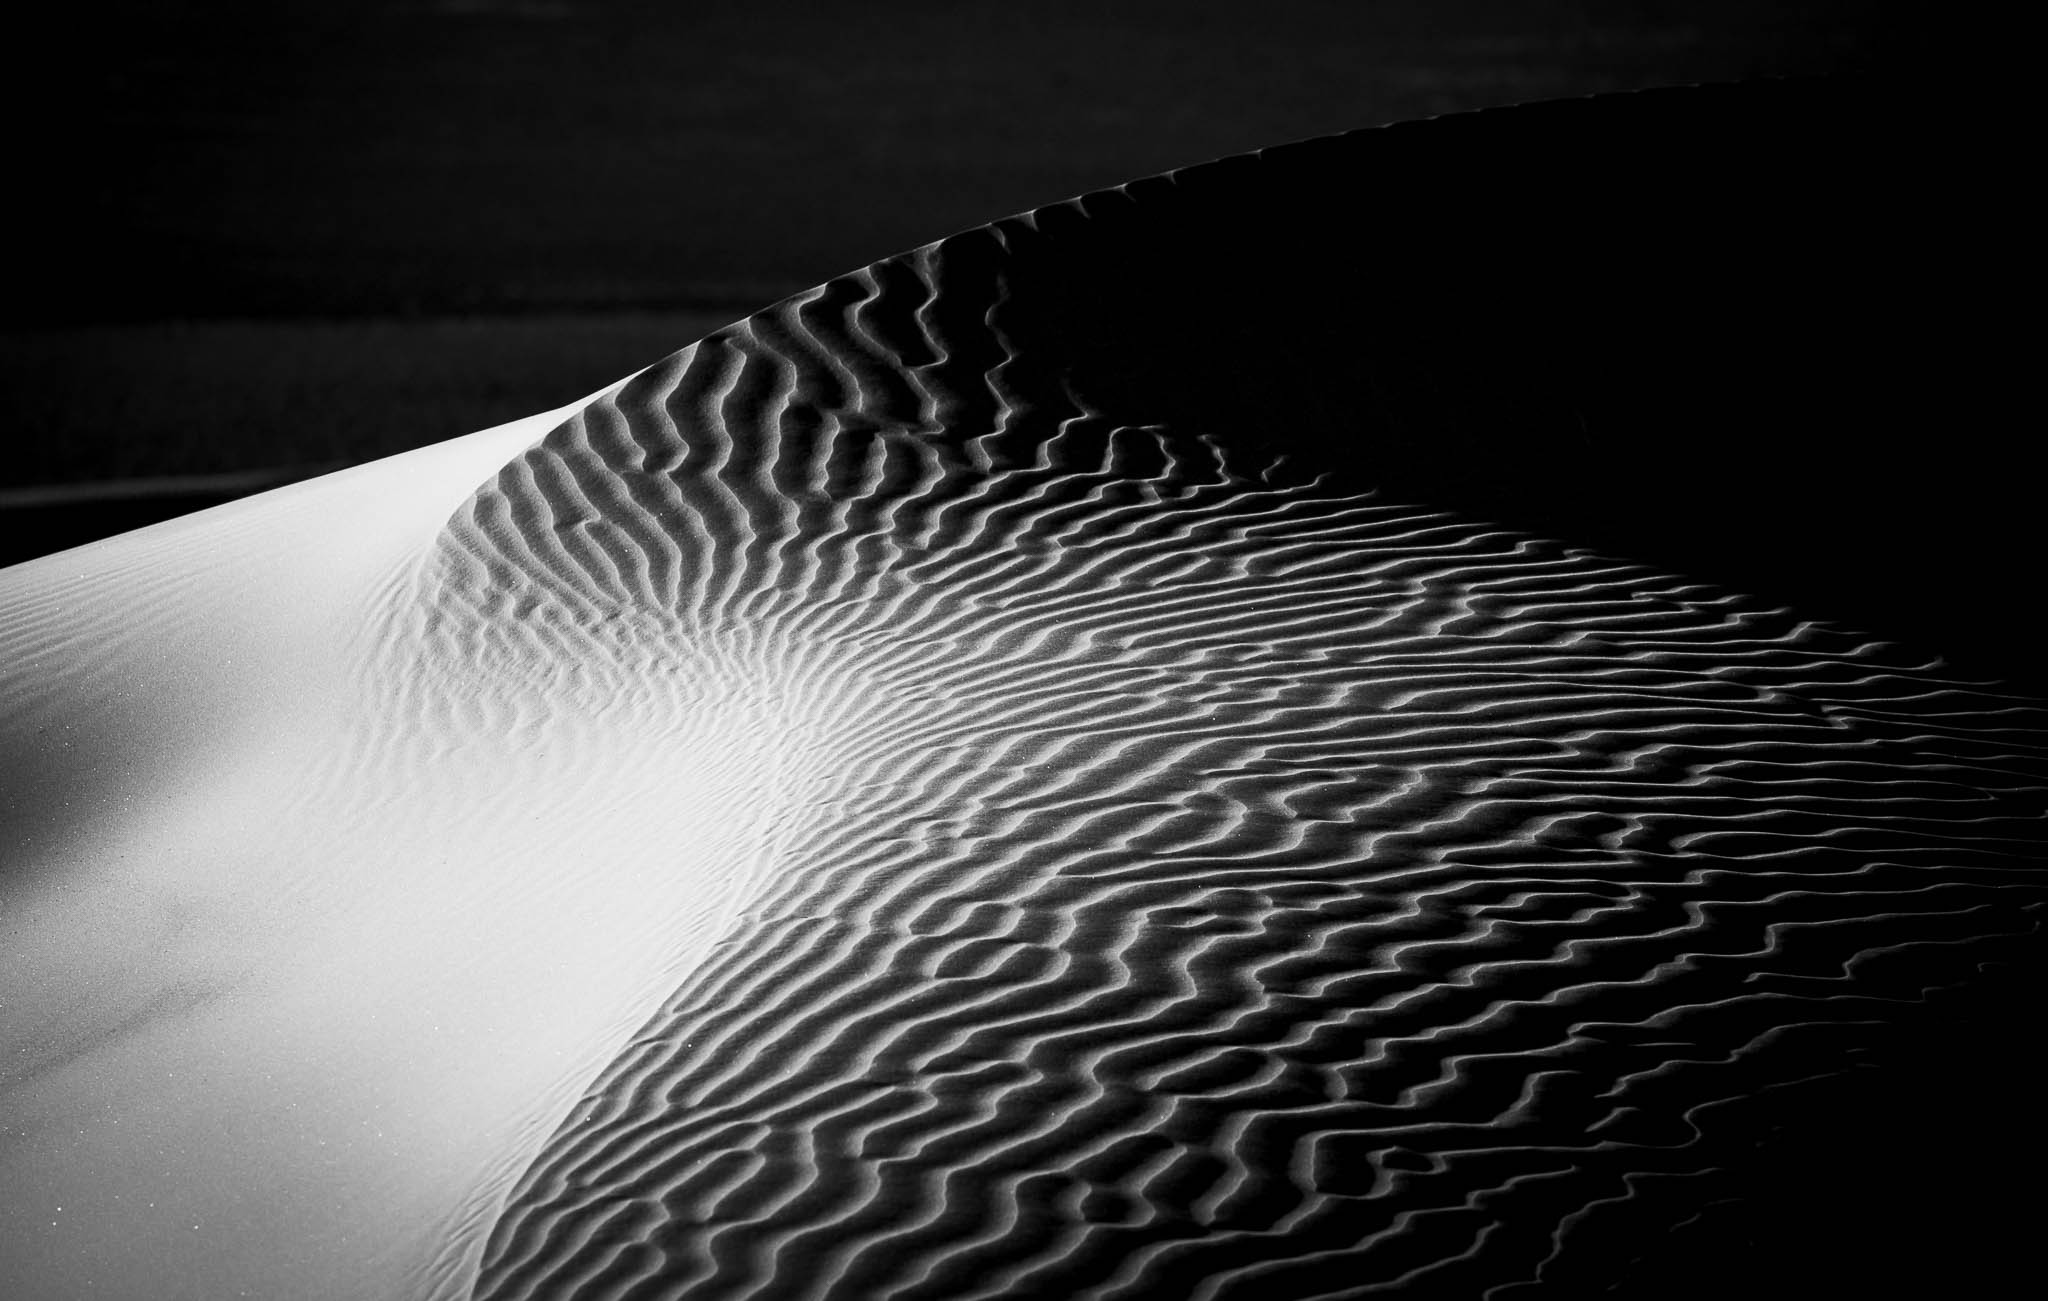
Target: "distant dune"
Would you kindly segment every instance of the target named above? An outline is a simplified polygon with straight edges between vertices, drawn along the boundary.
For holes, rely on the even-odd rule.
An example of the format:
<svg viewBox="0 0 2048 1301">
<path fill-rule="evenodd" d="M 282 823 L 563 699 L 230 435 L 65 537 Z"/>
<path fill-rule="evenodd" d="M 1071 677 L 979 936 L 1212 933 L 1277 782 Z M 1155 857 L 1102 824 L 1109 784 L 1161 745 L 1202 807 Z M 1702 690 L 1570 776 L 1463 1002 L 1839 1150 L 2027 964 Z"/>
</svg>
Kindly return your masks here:
<svg viewBox="0 0 2048 1301">
<path fill-rule="evenodd" d="M 1099 1298 L 1658 1295 L 1672 1230 L 1711 1221 L 1755 1190 L 1757 1140 L 1814 1100 L 1848 1109 L 1926 1009 L 1997 989 L 2038 954 L 2048 707 L 1942 644 L 1944 606 L 1900 596 L 1896 626 L 1861 632 L 1834 613 L 1875 607 L 1838 562 L 1855 513 L 1822 408 L 1870 415 L 1906 399 L 1845 389 L 1886 327 L 1847 286 L 1858 251 L 1812 240 L 1867 197 L 1890 118 L 1871 88 L 1785 84 L 1656 92 L 1485 113 L 1283 147 L 1083 196 L 887 259 L 727 327 L 580 405 L 0 571 L 0 761 L 6 941 L 0 948 L 0 1252 L 24 1296 Z M 1827 320 L 1793 365 L 1746 350 Z M 1607 441 L 1624 412 L 1646 444 Z"/>
</svg>

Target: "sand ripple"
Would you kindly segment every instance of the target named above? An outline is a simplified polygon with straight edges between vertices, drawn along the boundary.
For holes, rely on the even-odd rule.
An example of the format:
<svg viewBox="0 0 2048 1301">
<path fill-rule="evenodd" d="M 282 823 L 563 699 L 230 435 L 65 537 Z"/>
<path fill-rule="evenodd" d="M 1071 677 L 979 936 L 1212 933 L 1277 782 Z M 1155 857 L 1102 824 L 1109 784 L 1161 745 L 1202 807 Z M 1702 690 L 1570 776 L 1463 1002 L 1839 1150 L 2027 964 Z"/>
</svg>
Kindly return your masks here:
<svg viewBox="0 0 2048 1301">
<path fill-rule="evenodd" d="M 2048 712 L 1917 652 L 1381 483 L 1362 415 L 1346 412 L 1345 322 L 1372 315 L 1353 271 L 1280 292 L 1290 310 L 1317 304 L 1321 353 L 1322 427 L 1250 434 L 1233 421 L 1268 357 L 1218 348 L 1160 387 L 1154 309 L 1122 336 L 1106 300 L 1152 287 L 1147 238 L 1205 222 L 1220 193 L 1275 195 L 1469 129 L 1452 124 L 1342 138 L 1147 181 L 964 233 L 837 280 L 704 339 L 597 402 L 504 468 L 453 520 L 412 588 L 393 596 L 380 671 L 419 736 L 538 726 L 531 712 L 669 719 L 714 766 L 729 752 L 747 867 L 704 958 L 589 1088 L 522 1177 L 491 1232 L 474 1294 L 491 1298 L 881 1298 L 1585 1295 L 1617 1266 L 1612 1245 L 1670 1227 L 1709 1194 L 1722 1146 L 1803 1084 L 1854 1070 L 1898 1010 L 1976 975 L 2036 929 Z M 1184 267 L 1184 279 L 1306 275 L 1310 265 Z"/>
</svg>

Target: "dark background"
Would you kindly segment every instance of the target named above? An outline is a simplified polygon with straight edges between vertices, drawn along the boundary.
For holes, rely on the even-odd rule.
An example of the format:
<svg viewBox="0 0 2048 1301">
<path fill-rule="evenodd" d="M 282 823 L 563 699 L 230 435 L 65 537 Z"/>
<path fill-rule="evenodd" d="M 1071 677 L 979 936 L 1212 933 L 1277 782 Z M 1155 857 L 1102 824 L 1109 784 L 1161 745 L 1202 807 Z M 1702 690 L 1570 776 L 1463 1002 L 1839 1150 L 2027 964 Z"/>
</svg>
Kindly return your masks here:
<svg viewBox="0 0 2048 1301">
<path fill-rule="evenodd" d="M 1470 108 L 1668 83 L 1881 67 L 1924 56 L 1926 17 L 1854 0 L 1230 0 L 900 0 L 831 4 L 658 0 L 118 0 L 69 7 L 22 45 L 4 86 L 15 131 L 14 241 L 0 351 L 0 404 L 9 445 L 0 463 L 0 561 L 19 559 L 305 473 L 391 453 L 570 402 L 785 294 L 969 225 L 1135 177 L 1292 139 Z"/>
</svg>

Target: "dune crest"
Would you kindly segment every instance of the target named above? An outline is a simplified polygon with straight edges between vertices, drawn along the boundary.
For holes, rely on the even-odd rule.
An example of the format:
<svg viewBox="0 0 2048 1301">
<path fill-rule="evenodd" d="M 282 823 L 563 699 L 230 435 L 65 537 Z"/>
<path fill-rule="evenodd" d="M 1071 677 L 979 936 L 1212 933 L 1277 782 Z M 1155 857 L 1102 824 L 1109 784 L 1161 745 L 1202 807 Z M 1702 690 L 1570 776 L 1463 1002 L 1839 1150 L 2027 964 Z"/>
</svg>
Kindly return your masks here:
<svg viewBox="0 0 2048 1301">
<path fill-rule="evenodd" d="M 27 1190 L 0 1234 L 51 1296 L 92 1268 L 115 1293 L 534 1298 L 1585 1296 L 1614 1285 L 1669 1230 L 1725 1194 L 1725 1169 L 1785 1099 L 1835 1087 L 1883 1052 L 1897 1018 L 2037 943 L 2048 708 L 1921 650 L 1577 538 L 1574 476 L 1627 456 L 1587 434 L 1575 329 L 1644 363 L 1711 341 L 1691 295 L 1764 249 L 1796 262 L 1813 250 L 1772 229 L 1643 285 L 1684 225 L 1607 230 L 1594 188 L 1621 156 L 1650 215 L 1706 178 L 1745 178 L 1763 141 L 1834 140 L 1861 118 L 1831 93 L 1791 86 L 1671 92 L 1489 113 L 1269 150 L 1049 206 L 882 261 L 725 328 L 576 408 L 0 574 L 15 670 L 0 688 L 12 804 L 10 1010 L 1 1179 Z M 1741 474 L 1717 526 L 1739 543 Z M 1698 373 L 1735 386 L 1719 352 Z"/>
</svg>

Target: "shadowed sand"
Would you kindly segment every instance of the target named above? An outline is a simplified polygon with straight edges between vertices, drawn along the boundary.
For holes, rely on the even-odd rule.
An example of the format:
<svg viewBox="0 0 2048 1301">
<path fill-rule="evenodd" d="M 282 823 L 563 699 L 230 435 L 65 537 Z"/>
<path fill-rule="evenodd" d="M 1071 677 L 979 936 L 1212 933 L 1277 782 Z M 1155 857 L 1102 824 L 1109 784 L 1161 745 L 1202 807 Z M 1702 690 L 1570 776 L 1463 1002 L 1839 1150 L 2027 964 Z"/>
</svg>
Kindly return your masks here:
<svg viewBox="0 0 2048 1301">
<path fill-rule="evenodd" d="M 1787 133 L 1840 143 L 1868 107 L 1806 86 L 1520 108 L 1276 149 L 1040 209 L 872 265 L 712 335 L 585 404 L 12 569 L 0 577 L 8 859 L 2 1243 L 36 1295 L 835 1298 L 1589 1296 L 1715 1197 L 1730 1150 L 1785 1098 L 1856 1071 L 1906 1010 L 2027 950 L 2045 895 L 2037 858 L 2048 714 L 2022 693 L 1880 637 L 1528 524 L 1520 498 L 1601 517 L 1572 480 L 1616 456 L 1586 439 L 1566 354 L 1639 334 L 1681 354 L 1705 337 L 1687 292 L 1766 245 L 1793 261 L 1812 251 L 1783 232 L 1695 253 L 1659 287 L 1639 283 L 1679 220 L 1603 232 L 1587 187 L 1636 160 L 1636 190 L 1749 178 L 1741 153 Z"/>
</svg>

